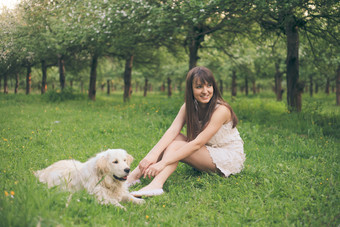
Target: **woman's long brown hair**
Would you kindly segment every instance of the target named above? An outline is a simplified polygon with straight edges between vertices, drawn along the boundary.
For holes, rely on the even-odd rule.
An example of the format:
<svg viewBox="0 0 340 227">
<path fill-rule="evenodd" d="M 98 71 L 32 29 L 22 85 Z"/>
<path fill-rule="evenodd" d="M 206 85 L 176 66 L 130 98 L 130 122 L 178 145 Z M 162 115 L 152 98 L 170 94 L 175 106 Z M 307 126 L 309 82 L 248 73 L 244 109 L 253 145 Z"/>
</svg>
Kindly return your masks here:
<svg viewBox="0 0 340 227">
<path fill-rule="evenodd" d="M 206 126 L 209 122 L 217 104 L 221 104 L 226 106 L 230 110 L 231 114 L 231 118 L 233 123 L 233 129 L 237 124 L 238 120 L 236 115 L 229 104 L 224 101 L 220 93 L 213 75 L 209 69 L 205 67 L 200 66 L 192 69 L 188 72 L 186 79 L 186 91 L 185 95 L 186 113 L 187 135 L 188 141 L 194 140 L 197 136 Z M 194 80 L 198 80 L 203 84 L 207 83 L 213 85 L 213 95 L 211 99 L 208 104 L 208 108 L 206 114 L 203 119 L 199 120 L 199 117 L 198 113 L 199 109 L 197 104 L 195 108 L 195 100 L 193 92 L 193 84 Z"/>
</svg>

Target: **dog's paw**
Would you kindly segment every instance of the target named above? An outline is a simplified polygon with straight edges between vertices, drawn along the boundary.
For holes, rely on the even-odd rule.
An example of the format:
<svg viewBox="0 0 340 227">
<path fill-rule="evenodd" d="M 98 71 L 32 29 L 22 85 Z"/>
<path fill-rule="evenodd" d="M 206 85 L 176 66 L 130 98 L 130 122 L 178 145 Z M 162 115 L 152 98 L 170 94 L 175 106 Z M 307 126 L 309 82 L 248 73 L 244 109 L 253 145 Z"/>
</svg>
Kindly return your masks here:
<svg viewBox="0 0 340 227">
<path fill-rule="evenodd" d="M 144 204 L 145 202 L 145 200 L 144 199 L 136 198 L 133 200 L 133 203 L 138 204 Z"/>
<path fill-rule="evenodd" d="M 115 205 L 125 211 L 127 211 L 127 209 L 123 206 L 121 204 L 117 204 Z"/>
<path fill-rule="evenodd" d="M 111 204 L 116 206 L 117 207 L 118 207 L 124 210 L 125 212 L 126 210 L 126 208 L 118 202 L 114 200 L 109 202 L 111 203 Z"/>
</svg>

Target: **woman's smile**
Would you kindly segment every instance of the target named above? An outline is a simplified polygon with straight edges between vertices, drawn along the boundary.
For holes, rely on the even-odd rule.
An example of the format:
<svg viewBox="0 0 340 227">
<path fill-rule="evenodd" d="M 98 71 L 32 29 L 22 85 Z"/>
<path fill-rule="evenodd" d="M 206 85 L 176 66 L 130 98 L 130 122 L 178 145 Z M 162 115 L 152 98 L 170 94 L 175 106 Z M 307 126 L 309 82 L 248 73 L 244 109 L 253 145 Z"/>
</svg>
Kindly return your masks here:
<svg viewBox="0 0 340 227">
<path fill-rule="evenodd" d="M 193 94 L 195 99 L 201 104 L 208 104 L 213 95 L 213 86 L 209 83 L 204 83 L 204 84 L 199 81 L 194 81 L 193 86 Z"/>
</svg>

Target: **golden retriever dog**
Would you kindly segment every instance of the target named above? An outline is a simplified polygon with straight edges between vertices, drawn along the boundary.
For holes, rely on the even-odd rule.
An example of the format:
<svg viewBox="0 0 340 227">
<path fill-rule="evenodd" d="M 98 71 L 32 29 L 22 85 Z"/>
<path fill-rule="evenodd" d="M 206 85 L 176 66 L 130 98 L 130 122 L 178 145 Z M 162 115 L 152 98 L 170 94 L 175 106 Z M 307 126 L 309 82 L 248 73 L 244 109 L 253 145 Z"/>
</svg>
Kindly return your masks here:
<svg viewBox="0 0 340 227">
<path fill-rule="evenodd" d="M 119 202 L 130 201 L 136 204 L 143 204 L 145 200 L 136 198 L 129 194 L 129 192 L 125 182 L 130 171 L 130 165 L 133 160 L 132 156 L 122 149 L 109 149 L 98 154 L 94 157 L 83 163 L 76 160 L 62 160 L 55 163 L 42 170 L 39 170 L 34 173 L 40 182 L 47 183 L 48 187 L 60 186 L 61 189 L 73 192 L 85 189 L 89 194 L 93 194 L 101 204 L 112 204 L 121 208 L 126 209 Z"/>
</svg>

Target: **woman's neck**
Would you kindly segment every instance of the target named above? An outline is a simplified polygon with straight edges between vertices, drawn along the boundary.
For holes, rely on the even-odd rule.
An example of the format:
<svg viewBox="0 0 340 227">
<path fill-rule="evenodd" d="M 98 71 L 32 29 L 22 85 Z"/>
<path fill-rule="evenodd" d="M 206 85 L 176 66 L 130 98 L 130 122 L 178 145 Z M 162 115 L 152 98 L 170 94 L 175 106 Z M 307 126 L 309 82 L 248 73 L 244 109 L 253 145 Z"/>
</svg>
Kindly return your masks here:
<svg viewBox="0 0 340 227">
<path fill-rule="evenodd" d="M 207 113 L 208 105 L 206 105 L 203 107 L 199 106 L 198 111 L 198 116 L 200 121 L 202 121 L 205 117 Z"/>
<path fill-rule="evenodd" d="M 198 103 L 199 109 L 202 110 L 207 110 L 208 106 L 208 103 Z"/>
</svg>

